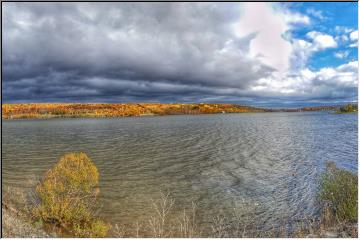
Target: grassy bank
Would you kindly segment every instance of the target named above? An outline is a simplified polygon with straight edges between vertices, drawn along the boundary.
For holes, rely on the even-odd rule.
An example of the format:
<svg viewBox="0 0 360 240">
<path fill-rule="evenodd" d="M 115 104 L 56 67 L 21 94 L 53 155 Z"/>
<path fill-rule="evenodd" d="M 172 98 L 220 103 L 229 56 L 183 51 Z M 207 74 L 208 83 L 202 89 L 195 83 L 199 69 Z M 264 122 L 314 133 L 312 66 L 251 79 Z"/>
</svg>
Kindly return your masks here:
<svg viewBox="0 0 360 240">
<path fill-rule="evenodd" d="M 215 215 L 206 229 L 201 228 L 198 221 L 202 213 L 198 211 L 196 202 L 189 206 L 177 206 L 177 201 L 168 193 L 161 193 L 157 199 L 151 200 L 151 211 L 145 212 L 142 219 L 128 224 L 109 223 L 98 215 L 100 210 L 97 200 L 100 190 L 98 186 L 98 173 L 96 167 L 84 153 L 67 154 L 51 169 L 46 172 L 42 180 L 34 185 L 38 186 L 25 194 L 18 189 L 3 189 L 2 209 L 3 213 L 3 230 L 4 236 L 13 237 L 48 236 L 107 237 L 357 237 L 357 210 L 358 206 L 357 191 L 358 181 L 357 176 L 330 163 L 324 173 L 319 180 L 318 198 L 319 216 L 295 221 L 284 219 L 283 223 L 266 230 L 260 224 L 254 210 L 254 204 L 249 203 L 235 209 L 232 215 Z M 184 209 L 180 212 L 174 209 Z"/>
</svg>

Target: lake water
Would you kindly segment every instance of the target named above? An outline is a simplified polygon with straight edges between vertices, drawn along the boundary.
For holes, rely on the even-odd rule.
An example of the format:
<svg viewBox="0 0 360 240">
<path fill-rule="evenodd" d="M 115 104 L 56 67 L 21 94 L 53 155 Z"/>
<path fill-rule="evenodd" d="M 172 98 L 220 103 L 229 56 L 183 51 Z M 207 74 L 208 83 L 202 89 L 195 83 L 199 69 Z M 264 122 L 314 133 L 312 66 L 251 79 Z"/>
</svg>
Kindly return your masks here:
<svg viewBox="0 0 360 240">
<path fill-rule="evenodd" d="M 170 193 L 176 199 L 175 212 L 189 206 L 193 200 L 197 203 L 200 222 L 205 226 L 217 214 L 229 215 L 234 207 L 241 209 L 242 205 L 249 203 L 257 205 L 255 214 L 261 217 L 265 225 L 277 223 L 283 219 L 299 219 L 316 213 L 315 200 L 317 181 L 326 161 L 333 161 L 339 166 L 357 173 L 357 140 L 358 122 L 356 114 L 331 114 L 327 112 L 307 112 L 305 113 L 256 113 L 183 116 L 139 117 L 112 119 L 61 119 L 39 120 L 17 120 L 3 121 L 2 137 L 2 176 L 4 185 L 25 188 L 31 187 L 29 179 L 41 176 L 66 152 L 83 151 L 87 153 L 98 167 L 100 173 L 102 216 L 112 222 L 133 222 L 144 217 L 151 207 L 151 199 L 156 199 L 161 191 Z"/>
</svg>

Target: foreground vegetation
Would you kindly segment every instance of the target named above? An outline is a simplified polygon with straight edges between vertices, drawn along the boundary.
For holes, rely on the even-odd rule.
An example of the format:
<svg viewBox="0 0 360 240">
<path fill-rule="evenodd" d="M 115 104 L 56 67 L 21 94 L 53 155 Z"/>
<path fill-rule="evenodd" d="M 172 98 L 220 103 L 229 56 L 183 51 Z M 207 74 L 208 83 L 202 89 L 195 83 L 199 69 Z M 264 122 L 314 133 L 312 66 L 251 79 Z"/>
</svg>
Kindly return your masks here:
<svg viewBox="0 0 360 240">
<path fill-rule="evenodd" d="M 356 175 L 348 171 L 341 169 L 337 168 L 334 163 L 329 162 L 327 165 L 327 171 L 322 176 L 320 184 L 319 199 L 323 202 L 327 204 L 332 212 L 333 220 L 340 221 L 356 222 L 358 218 L 358 179 Z"/>
<path fill-rule="evenodd" d="M 30 104 L 2 104 L 2 118 L 5 119 L 48 118 L 55 118 L 64 117 L 68 118 L 85 117 L 118 117 L 141 116 L 166 115 L 191 114 L 206 114 L 229 113 L 263 112 L 291 112 L 308 111 L 331 110 L 338 110 L 340 106 L 303 107 L 305 108 L 291 109 L 272 109 L 258 108 L 233 104 L 207 104 L 203 103 L 197 104 L 171 104 L 149 103 L 106 104 L 92 104 L 64 103 L 34 103 Z"/>
<path fill-rule="evenodd" d="M 97 169 L 85 153 L 70 153 L 63 156 L 57 164 L 45 174 L 43 182 L 37 186 L 36 191 L 40 201 L 38 205 L 33 210 L 34 216 L 46 223 L 51 223 L 63 228 L 77 237 L 102 237 L 106 236 L 109 226 L 95 216 L 94 213 L 96 211 L 97 197 L 99 192 L 98 183 L 99 174 Z"/>
<path fill-rule="evenodd" d="M 357 113 L 358 110 L 358 106 L 354 104 L 348 104 L 346 105 L 341 107 L 335 112 L 338 113 Z"/>
<path fill-rule="evenodd" d="M 98 217 L 99 207 L 97 203 L 99 192 L 98 184 L 99 178 L 98 170 L 85 153 L 70 153 L 63 156 L 55 166 L 47 172 L 38 184 L 35 190 L 25 194 L 18 190 L 8 189 L 3 190 L 2 208 L 3 214 L 3 235 L 9 237 L 51 236 L 100 237 L 357 237 L 357 210 L 358 206 L 357 193 L 358 180 L 357 176 L 345 170 L 337 168 L 334 164 L 328 163 L 327 169 L 321 177 L 318 195 L 320 213 L 319 217 L 306 219 L 296 222 L 284 221 L 284 224 L 265 230 L 259 226 L 254 209 L 256 205 L 248 203 L 234 209 L 233 216 L 214 216 L 207 229 L 200 228 L 198 223 L 199 217 L 196 202 L 179 212 L 175 212 L 176 200 L 168 193 L 161 193 L 159 198 L 151 201 L 152 211 L 144 213 L 144 220 L 124 225 L 115 223 L 111 225 Z"/>
</svg>

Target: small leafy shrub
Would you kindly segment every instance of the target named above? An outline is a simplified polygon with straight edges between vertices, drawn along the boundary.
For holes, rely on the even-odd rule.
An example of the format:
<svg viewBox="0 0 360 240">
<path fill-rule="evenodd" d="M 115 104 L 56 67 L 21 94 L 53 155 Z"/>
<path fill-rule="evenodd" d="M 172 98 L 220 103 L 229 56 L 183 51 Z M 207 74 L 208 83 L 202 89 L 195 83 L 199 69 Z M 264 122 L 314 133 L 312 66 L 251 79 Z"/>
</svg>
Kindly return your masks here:
<svg viewBox="0 0 360 240">
<path fill-rule="evenodd" d="M 36 191 L 41 202 L 34 208 L 34 214 L 45 222 L 59 225 L 72 233 L 78 237 L 102 237 L 106 236 L 109 226 L 100 220 L 96 218 L 94 213 L 96 209 L 97 197 L 99 192 L 98 185 L 99 174 L 96 167 L 85 153 L 69 153 L 64 155 L 52 169 L 48 170 L 44 177 L 43 182 L 37 186 Z"/>
<path fill-rule="evenodd" d="M 83 237 L 88 237 L 93 238 L 98 237 L 102 237 L 106 236 L 109 229 L 109 226 L 105 224 L 104 223 L 104 222 L 98 219 L 95 219 L 95 220 L 89 223 L 81 225 L 82 224 L 75 224 L 73 231 L 76 236 Z"/>
<path fill-rule="evenodd" d="M 327 163 L 327 170 L 322 176 L 320 183 L 319 199 L 324 202 L 328 203 L 332 211 L 332 215 L 338 220 L 343 221 L 348 221 L 352 222 L 357 221 L 358 215 L 358 179 L 357 175 L 345 170 L 337 168 L 334 163 Z"/>
</svg>

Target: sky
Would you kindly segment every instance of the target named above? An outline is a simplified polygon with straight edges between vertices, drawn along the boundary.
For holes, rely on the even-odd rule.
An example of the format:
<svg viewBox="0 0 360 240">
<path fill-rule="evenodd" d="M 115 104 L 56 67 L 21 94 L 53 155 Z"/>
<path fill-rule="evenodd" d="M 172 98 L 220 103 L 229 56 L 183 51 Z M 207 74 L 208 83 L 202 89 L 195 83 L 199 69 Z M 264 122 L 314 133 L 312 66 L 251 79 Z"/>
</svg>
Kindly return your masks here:
<svg viewBox="0 0 360 240">
<path fill-rule="evenodd" d="M 329 105 L 357 102 L 358 72 L 358 7 L 356 2 L 318 3 L 307 2 L 303 3 L 159 3 L 59 3 L 4 2 L 2 6 L 2 61 L 3 72 L 2 99 L 5 103 L 40 102 L 114 102 L 209 103 L 232 103 L 264 107 L 291 107 Z"/>
</svg>

